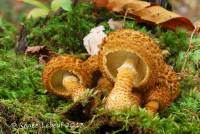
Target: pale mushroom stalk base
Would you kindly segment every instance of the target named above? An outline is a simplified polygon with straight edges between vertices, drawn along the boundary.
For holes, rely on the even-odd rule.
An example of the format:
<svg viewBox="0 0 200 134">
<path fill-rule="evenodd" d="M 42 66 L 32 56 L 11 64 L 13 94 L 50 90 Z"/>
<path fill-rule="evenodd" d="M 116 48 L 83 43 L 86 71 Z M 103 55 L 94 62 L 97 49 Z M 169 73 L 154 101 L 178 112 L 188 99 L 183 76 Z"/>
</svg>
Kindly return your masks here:
<svg viewBox="0 0 200 134">
<path fill-rule="evenodd" d="M 129 59 L 128 59 L 124 62 L 125 63 L 118 68 L 118 73 L 116 79 L 116 81 L 114 87 L 108 97 L 105 106 L 106 110 L 110 111 L 117 110 L 122 110 L 130 107 L 134 105 L 140 105 L 140 101 L 137 95 L 133 94 L 132 91 L 133 85 L 133 81 L 137 74 L 137 73 L 134 66 L 133 61 Z"/>
<path fill-rule="evenodd" d="M 146 110 L 150 112 L 150 113 L 154 113 L 153 114 L 157 112 L 159 108 L 159 103 L 156 101 L 152 101 L 148 102 L 145 106 Z"/>
<path fill-rule="evenodd" d="M 65 88 L 67 91 L 68 92 L 70 93 L 73 100 L 76 101 L 82 96 L 85 90 L 84 86 L 80 84 L 80 83 L 77 77 L 72 75 L 65 75 L 64 74 L 62 83 Z"/>
</svg>

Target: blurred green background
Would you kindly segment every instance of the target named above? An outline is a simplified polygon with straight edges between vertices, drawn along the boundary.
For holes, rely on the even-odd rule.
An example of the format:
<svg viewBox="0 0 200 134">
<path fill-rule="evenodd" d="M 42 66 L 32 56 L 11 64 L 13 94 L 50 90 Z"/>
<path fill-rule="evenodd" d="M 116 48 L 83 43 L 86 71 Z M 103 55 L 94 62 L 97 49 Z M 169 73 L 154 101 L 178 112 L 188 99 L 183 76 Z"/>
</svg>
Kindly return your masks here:
<svg viewBox="0 0 200 134">
<path fill-rule="evenodd" d="M 32 7 L 30 5 L 26 4 L 25 4 L 19 0 L 0 0 L 0 16 L 2 16 L 8 20 L 9 20 L 13 22 L 18 22 L 16 21 L 21 20 Z M 173 11 L 179 14 L 188 18 L 194 22 L 200 19 L 200 7 L 199 0 L 170 0 L 171 3 L 173 8 Z M 37 0 L 44 3 L 48 5 L 51 1 L 52 0 Z M 81 1 L 89 1 L 87 0 L 78 0 Z M 158 0 L 154 0 L 152 1 L 156 1 Z M 160 1 L 164 1 L 166 0 L 162 0 Z M 153 0 L 149 0 L 151 1 Z"/>
</svg>

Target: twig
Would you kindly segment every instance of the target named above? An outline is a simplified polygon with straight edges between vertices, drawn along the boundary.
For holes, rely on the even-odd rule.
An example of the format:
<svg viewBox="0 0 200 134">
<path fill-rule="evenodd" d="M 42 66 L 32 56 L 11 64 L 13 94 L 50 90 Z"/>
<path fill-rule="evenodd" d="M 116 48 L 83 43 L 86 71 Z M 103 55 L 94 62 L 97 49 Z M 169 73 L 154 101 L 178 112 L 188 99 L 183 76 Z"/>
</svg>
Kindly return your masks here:
<svg viewBox="0 0 200 134">
<path fill-rule="evenodd" d="M 123 22 L 123 27 L 125 27 L 125 23 L 128 12 L 128 8 L 127 8 L 124 15 Z"/>
</svg>

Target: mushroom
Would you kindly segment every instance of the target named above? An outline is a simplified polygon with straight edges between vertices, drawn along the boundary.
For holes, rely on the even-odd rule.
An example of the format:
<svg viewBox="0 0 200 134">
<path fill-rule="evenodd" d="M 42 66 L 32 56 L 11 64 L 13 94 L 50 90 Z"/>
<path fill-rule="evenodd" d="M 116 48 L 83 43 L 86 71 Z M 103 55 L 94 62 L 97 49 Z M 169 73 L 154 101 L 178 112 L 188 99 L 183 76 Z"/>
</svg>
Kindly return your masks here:
<svg viewBox="0 0 200 134">
<path fill-rule="evenodd" d="M 160 99 L 155 99 L 155 95 L 160 91 L 154 93 L 154 89 L 159 80 L 160 74 L 164 74 L 161 68 L 162 66 L 167 67 L 163 59 L 161 50 L 160 50 L 158 45 L 149 37 L 137 31 L 126 29 L 123 30 L 120 30 L 110 33 L 105 40 L 101 51 L 100 52 L 100 69 L 104 76 L 105 76 L 115 83 L 114 87 L 108 97 L 105 106 L 106 110 L 122 110 L 134 105 L 139 106 L 141 105 L 141 93 L 144 93 L 147 99 L 145 101 L 147 110 L 155 112 L 161 108 L 163 104 L 159 104 L 164 102 L 160 100 L 163 96 L 159 96 Z M 166 87 L 170 85 L 165 85 L 165 88 L 170 89 Z M 163 91 L 168 93 L 169 90 Z M 168 95 L 167 98 L 171 98 Z"/>
<path fill-rule="evenodd" d="M 67 98 L 71 98 L 75 101 L 77 101 L 83 94 L 86 88 L 86 87 L 90 86 L 91 80 L 91 76 L 88 72 L 87 70 L 87 66 L 84 66 L 82 61 L 81 60 L 77 58 L 72 56 L 67 55 L 65 56 L 59 56 L 54 58 L 46 64 L 46 65 L 43 72 L 43 82 L 48 92 L 50 92 L 62 97 Z"/>
<path fill-rule="evenodd" d="M 100 53 L 100 57 L 101 69 L 104 75 L 108 77 L 111 80 L 115 82 L 114 88 L 112 90 L 107 99 L 106 105 L 106 109 L 111 110 L 121 110 L 129 107 L 133 105 L 137 105 L 137 106 L 141 105 L 140 94 L 136 93 L 132 93 L 133 87 L 137 92 L 137 88 L 143 88 L 146 84 L 150 85 L 154 83 L 157 73 L 155 69 L 155 65 L 154 57 L 150 50 L 152 50 L 148 44 L 152 45 L 151 41 L 143 35 L 138 32 L 131 30 L 120 30 L 109 34 L 104 43 L 102 49 Z M 156 51 L 160 50 L 155 47 Z"/>
</svg>

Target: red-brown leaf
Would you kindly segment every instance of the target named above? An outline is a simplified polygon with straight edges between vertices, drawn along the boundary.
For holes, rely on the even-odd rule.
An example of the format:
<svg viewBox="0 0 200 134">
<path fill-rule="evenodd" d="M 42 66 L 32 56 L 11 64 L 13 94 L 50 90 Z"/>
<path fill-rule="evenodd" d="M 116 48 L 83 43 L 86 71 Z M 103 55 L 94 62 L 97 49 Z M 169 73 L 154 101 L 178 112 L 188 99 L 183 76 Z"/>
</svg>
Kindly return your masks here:
<svg viewBox="0 0 200 134">
<path fill-rule="evenodd" d="M 137 0 L 107 0 L 107 4 L 104 3 L 104 5 L 98 6 L 98 2 L 96 3 L 95 3 L 97 7 L 105 7 L 110 10 L 116 12 L 124 14 L 127 10 L 128 14 L 128 16 L 131 16 L 135 18 L 138 23 L 145 23 L 148 25 L 158 25 L 164 28 L 174 30 L 178 27 L 184 28 L 188 30 L 188 31 L 192 31 L 194 30 L 194 26 L 190 20 L 175 13 L 167 10 L 160 6 L 152 4 L 148 2 Z M 100 0 L 95 0 L 98 1 L 102 1 Z"/>
</svg>

